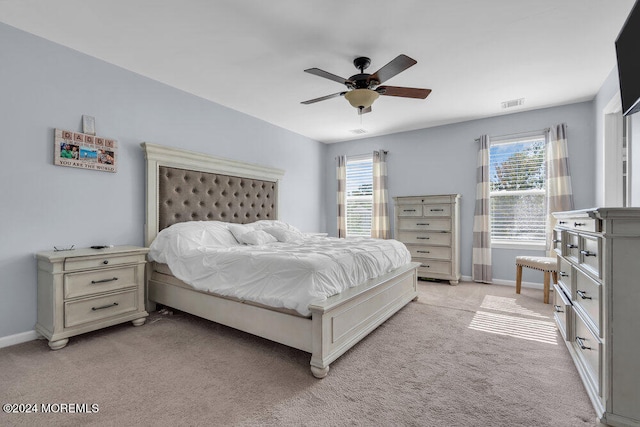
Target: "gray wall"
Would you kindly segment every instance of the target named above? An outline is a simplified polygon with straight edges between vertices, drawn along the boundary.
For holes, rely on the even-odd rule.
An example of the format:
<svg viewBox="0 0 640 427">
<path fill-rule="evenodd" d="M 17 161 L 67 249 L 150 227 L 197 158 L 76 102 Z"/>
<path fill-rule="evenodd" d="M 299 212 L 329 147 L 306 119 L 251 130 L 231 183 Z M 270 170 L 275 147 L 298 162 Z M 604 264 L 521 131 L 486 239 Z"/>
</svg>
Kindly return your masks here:
<svg viewBox="0 0 640 427">
<path fill-rule="evenodd" d="M 585 208 L 594 206 L 594 149 L 593 102 L 585 102 L 570 105 L 513 114 L 402 133 L 330 145 L 326 153 L 325 180 L 326 193 L 325 198 L 327 229 L 330 235 L 337 236 L 336 213 L 335 157 L 342 154 L 351 155 L 367 153 L 379 148 L 388 150 L 389 197 L 414 195 L 461 193 L 461 273 L 466 276 L 471 276 L 472 227 L 475 191 L 477 145 L 474 140 L 482 134 L 496 136 L 538 130 L 563 122 L 568 123 L 568 139 L 574 196 L 576 208 Z M 544 255 L 542 251 L 492 249 L 494 279 L 515 281 L 515 255 Z M 540 283 L 542 279 L 532 271 L 526 271 L 523 280 Z M 367 120 L 376 120 L 373 112 Z"/>
<path fill-rule="evenodd" d="M 0 23 L 0 125 L 4 158 L 0 179 L 4 186 L 0 208 L 0 337 L 33 330 L 36 319 L 36 263 L 33 256 L 34 252 L 72 244 L 82 247 L 98 244 L 143 244 L 144 206 L 144 159 L 139 144 L 145 141 L 280 168 L 286 171 L 281 187 L 280 217 L 306 231 L 322 231 L 325 227 L 323 200 L 325 145 L 66 48 Z M 82 114 L 95 116 L 97 135 L 118 139 L 118 171 L 114 174 L 52 165 L 54 128 L 81 131 Z"/>
</svg>

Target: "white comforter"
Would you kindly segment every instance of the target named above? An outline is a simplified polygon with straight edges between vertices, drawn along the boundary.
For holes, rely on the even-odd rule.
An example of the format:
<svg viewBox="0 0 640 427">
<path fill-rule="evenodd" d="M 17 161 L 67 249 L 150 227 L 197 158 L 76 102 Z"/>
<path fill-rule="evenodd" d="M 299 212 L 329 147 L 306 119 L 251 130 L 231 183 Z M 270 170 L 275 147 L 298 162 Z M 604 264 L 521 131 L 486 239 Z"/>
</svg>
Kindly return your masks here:
<svg viewBox="0 0 640 427">
<path fill-rule="evenodd" d="M 304 316 L 311 315 L 308 306 L 313 303 L 324 301 L 328 297 L 381 275 L 410 262 L 411 258 L 407 248 L 399 241 L 362 238 L 339 239 L 335 238 L 306 236 L 294 242 L 278 242 L 256 245 L 206 245 L 197 239 L 156 239 L 151 246 L 149 256 L 151 260 L 167 264 L 175 277 L 197 289 L 259 303 L 273 307 L 292 309 Z"/>
</svg>

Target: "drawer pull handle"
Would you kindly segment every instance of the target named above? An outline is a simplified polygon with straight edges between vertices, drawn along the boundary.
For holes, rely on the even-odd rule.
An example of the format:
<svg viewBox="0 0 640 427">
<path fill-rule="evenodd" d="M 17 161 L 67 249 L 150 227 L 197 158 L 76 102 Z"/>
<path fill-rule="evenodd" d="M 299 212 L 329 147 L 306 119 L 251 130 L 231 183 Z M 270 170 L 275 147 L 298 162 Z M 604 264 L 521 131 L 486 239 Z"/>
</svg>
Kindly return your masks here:
<svg viewBox="0 0 640 427">
<path fill-rule="evenodd" d="M 576 341 L 579 347 L 583 350 L 591 350 L 591 347 L 589 347 L 585 346 L 584 341 L 587 339 L 576 336 Z"/>
<path fill-rule="evenodd" d="M 587 257 L 590 256 L 596 257 L 598 255 L 594 252 L 591 252 L 587 250 L 581 250 L 580 253 Z"/>
<path fill-rule="evenodd" d="M 423 226 L 427 226 L 430 224 L 428 223 L 418 223 L 416 225 Z"/>
<path fill-rule="evenodd" d="M 576 227 L 585 226 L 586 224 L 587 223 L 582 223 L 574 222 L 574 227 Z"/>
<path fill-rule="evenodd" d="M 445 210 L 443 209 L 430 209 L 430 211 L 435 212 L 441 212 Z"/>
<path fill-rule="evenodd" d="M 560 271 L 559 274 L 561 277 L 568 277 L 569 275 L 569 274 L 562 271 Z"/>
<path fill-rule="evenodd" d="M 431 252 L 429 251 L 428 251 L 418 250 L 417 253 L 425 253 L 427 254 Z"/>
<path fill-rule="evenodd" d="M 562 308 L 562 307 L 558 305 L 554 305 L 554 307 L 555 311 L 559 313 L 563 313 L 565 311 L 560 309 Z"/>
<path fill-rule="evenodd" d="M 559 224 L 566 224 L 566 221 L 559 221 Z"/>
<path fill-rule="evenodd" d="M 104 279 L 96 281 L 91 281 L 92 284 L 104 283 L 107 282 L 116 281 L 119 279 L 116 277 L 115 277 L 108 279 Z"/>
<path fill-rule="evenodd" d="M 421 264 L 420 267 L 429 268 L 431 267 L 429 265 Z"/>
<path fill-rule="evenodd" d="M 579 246 L 572 244 L 567 244 L 566 247 L 570 249 L 576 248 Z"/>
<path fill-rule="evenodd" d="M 562 241 L 559 239 L 553 239 L 553 243 L 558 243 Z"/>
<path fill-rule="evenodd" d="M 104 260 L 103 263 L 104 265 L 105 263 L 105 265 L 109 263 L 109 261 L 108 260 Z"/>
<path fill-rule="evenodd" d="M 588 297 L 586 294 L 586 292 L 581 290 L 577 290 L 577 294 L 583 299 L 592 299 L 592 297 Z"/>
<path fill-rule="evenodd" d="M 92 311 L 95 311 L 103 309 L 112 308 L 110 307 L 118 306 L 118 304 L 119 303 L 115 302 L 114 303 L 98 307 L 92 307 Z"/>
<path fill-rule="evenodd" d="M 403 210 L 403 212 L 416 212 L 416 210 L 414 209 L 407 209 Z"/>
<path fill-rule="evenodd" d="M 427 237 L 416 237 L 416 239 L 423 240 L 428 240 L 431 238 Z"/>
</svg>

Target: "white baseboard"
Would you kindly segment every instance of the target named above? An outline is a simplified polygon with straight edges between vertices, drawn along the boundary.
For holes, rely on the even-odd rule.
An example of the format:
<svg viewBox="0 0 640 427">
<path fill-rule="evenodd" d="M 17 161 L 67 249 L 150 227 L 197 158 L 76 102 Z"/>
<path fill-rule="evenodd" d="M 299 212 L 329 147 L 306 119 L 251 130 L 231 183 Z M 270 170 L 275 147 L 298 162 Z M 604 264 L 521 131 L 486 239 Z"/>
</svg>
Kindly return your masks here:
<svg viewBox="0 0 640 427">
<path fill-rule="evenodd" d="M 41 336 L 34 330 L 30 331 L 2 337 L 0 337 L 0 348 L 8 347 L 14 345 L 34 340 L 38 339 Z"/>
</svg>

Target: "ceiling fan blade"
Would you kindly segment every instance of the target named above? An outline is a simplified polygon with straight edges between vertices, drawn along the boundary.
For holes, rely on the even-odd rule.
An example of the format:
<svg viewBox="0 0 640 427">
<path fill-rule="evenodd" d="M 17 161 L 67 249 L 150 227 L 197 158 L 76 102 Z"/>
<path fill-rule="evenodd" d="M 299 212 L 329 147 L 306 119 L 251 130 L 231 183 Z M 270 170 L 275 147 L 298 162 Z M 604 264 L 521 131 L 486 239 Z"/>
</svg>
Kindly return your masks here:
<svg viewBox="0 0 640 427">
<path fill-rule="evenodd" d="M 372 111 L 372 109 L 370 105 L 369 107 L 362 109 L 358 108 L 358 114 L 360 115 L 368 113 Z"/>
<path fill-rule="evenodd" d="M 376 80 L 380 84 L 396 75 L 417 63 L 417 61 L 403 54 L 401 54 L 380 69 L 375 73 L 370 76 L 369 80 Z"/>
<path fill-rule="evenodd" d="M 406 87 L 386 86 L 379 86 L 376 90 L 380 95 L 393 96 L 411 98 L 424 99 L 431 93 L 431 89 L 410 88 Z"/>
<path fill-rule="evenodd" d="M 306 105 L 310 104 L 329 99 L 340 96 L 342 96 L 347 92 L 339 92 L 333 94 L 313 99 L 301 102 L 301 103 Z"/>
<path fill-rule="evenodd" d="M 303 71 L 320 77 L 326 78 L 330 80 L 332 80 L 342 84 L 346 84 L 349 80 L 331 73 L 325 71 L 318 68 L 310 68 Z"/>
</svg>

